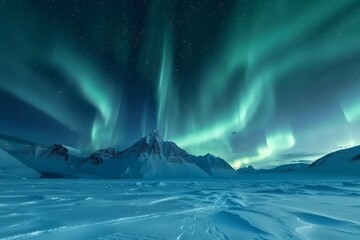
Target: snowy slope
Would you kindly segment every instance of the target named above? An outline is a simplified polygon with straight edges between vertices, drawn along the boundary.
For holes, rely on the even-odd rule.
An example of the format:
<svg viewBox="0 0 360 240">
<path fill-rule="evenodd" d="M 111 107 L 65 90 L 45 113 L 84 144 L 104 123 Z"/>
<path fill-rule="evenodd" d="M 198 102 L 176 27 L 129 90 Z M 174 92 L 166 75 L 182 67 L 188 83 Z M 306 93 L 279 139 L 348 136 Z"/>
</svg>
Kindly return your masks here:
<svg viewBox="0 0 360 240">
<path fill-rule="evenodd" d="M 192 156 L 172 142 L 163 141 L 162 139 L 157 131 L 153 131 L 128 148 L 124 151 L 100 165 L 97 174 L 103 177 L 118 178 L 209 178 L 209 175 L 206 173 L 195 164 Z"/>
<path fill-rule="evenodd" d="M 39 172 L 44 175 L 48 177 L 63 177 L 67 175 L 72 175 L 76 174 L 76 163 L 80 161 L 83 157 L 76 155 L 71 155 L 67 148 L 60 144 L 56 144 L 49 146 L 41 144 L 37 144 L 33 145 L 29 145 L 25 147 L 18 149 L 10 150 L 9 152 L 23 163 Z"/>
<path fill-rule="evenodd" d="M 351 148 L 345 149 L 330 153 L 312 163 L 308 169 L 309 174 L 310 173 L 333 174 L 351 175 L 355 175 L 360 176 L 360 146 L 356 146 Z"/>
<path fill-rule="evenodd" d="M 226 161 L 219 157 L 217 157 L 211 154 L 207 154 L 203 156 L 194 157 L 194 162 L 204 171 L 211 176 L 217 178 L 230 178 L 236 176 L 236 172 L 235 171 Z"/>
<path fill-rule="evenodd" d="M 247 167 L 241 168 L 236 171 L 239 173 L 297 173 L 302 172 L 307 169 L 310 165 L 311 164 L 299 163 L 292 163 L 288 164 L 280 165 L 279 166 L 267 169 L 256 169 L 250 165 Z"/>
<path fill-rule="evenodd" d="M 26 166 L 19 161 L 8 153 L 1 149 L 0 150 L 0 178 L 14 177 L 27 178 L 36 178 L 40 177 L 40 174 Z"/>
<path fill-rule="evenodd" d="M 306 169 L 310 166 L 309 164 L 301 163 L 293 163 L 291 164 L 287 164 L 281 165 L 271 169 L 265 170 L 266 172 L 273 173 L 279 173 L 284 172 L 282 173 L 291 172 L 298 172 L 302 171 Z"/>
<path fill-rule="evenodd" d="M 0 134 L 0 149 L 2 149 L 6 151 L 6 152 L 13 151 L 13 150 L 23 148 L 27 146 L 35 145 L 35 143 L 22 139 L 16 137 Z"/>
<path fill-rule="evenodd" d="M 112 158 L 113 158 L 119 154 L 119 152 L 112 148 L 108 148 L 106 149 L 101 149 L 93 153 L 87 157 L 77 163 L 77 168 L 76 166 L 77 171 L 87 175 L 91 175 L 96 176 L 100 168 L 99 165 L 100 165 Z"/>
<path fill-rule="evenodd" d="M 119 152 L 112 148 L 108 148 L 106 149 L 101 149 L 95 152 L 88 157 L 83 160 L 84 163 L 88 163 L 94 165 L 98 165 L 103 163 L 119 154 Z"/>
<path fill-rule="evenodd" d="M 335 175 L 356 176 L 360 176 L 360 146 L 344 149 L 330 153 L 319 159 L 315 161 L 311 164 L 298 163 L 281 165 L 271 169 L 262 169 L 256 170 L 251 166 L 237 170 L 239 174 L 245 173 L 258 175 L 265 174 L 271 176 L 278 174 L 292 173 L 310 176 L 311 175 L 315 177 L 322 175 L 337 176 Z"/>
</svg>

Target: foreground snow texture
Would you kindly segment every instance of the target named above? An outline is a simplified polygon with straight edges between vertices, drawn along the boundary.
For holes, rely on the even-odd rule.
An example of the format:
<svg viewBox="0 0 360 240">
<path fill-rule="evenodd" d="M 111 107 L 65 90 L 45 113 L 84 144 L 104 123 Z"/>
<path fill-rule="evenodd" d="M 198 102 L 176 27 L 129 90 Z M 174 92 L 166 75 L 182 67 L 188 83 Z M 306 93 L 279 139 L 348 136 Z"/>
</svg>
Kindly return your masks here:
<svg viewBox="0 0 360 240">
<path fill-rule="evenodd" d="M 360 234 L 360 180 L 339 181 L 295 181 L 291 182 L 271 181 L 203 181 L 195 182 L 183 181 L 171 182 L 104 180 L 0 180 L 0 239 L 96 239 L 100 240 L 131 239 L 147 240 L 154 239 L 357 239 Z"/>
</svg>

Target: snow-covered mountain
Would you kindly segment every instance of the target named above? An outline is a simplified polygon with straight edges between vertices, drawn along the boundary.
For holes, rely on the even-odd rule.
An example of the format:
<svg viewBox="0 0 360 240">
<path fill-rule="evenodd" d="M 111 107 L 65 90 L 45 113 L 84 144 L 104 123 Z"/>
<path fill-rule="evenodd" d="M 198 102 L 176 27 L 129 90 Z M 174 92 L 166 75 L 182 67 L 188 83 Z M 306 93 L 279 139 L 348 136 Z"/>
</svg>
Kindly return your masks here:
<svg viewBox="0 0 360 240">
<path fill-rule="evenodd" d="M 103 163 L 119 154 L 120 153 L 113 148 L 107 148 L 105 149 L 101 149 L 95 152 L 88 157 L 83 160 L 84 163 L 88 163 L 94 165 L 98 165 Z"/>
<path fill-rule="evenodd" d="M 85 177 L 132 178 L 230 178 L 240 174 L 264 174 L 297 173 L 312 175 L 337 175 L 360 176 L 360 146 L 333 152 L 317 160 L 310 165 L 301 163 L 283 165 L 270 169 L 261 169 L 257 170 L 251 166 L 235 170 L 224 160 L 209 154 L 202 156 L 195 156 L 188 153 L 172 142 L 164 141 L 157 131 L 153 131 L 122 152 L 117 151 L 112 148 L 102 149 L 90 154 L 83 154 L 79 150 L 59 144 L 55 144 L 50 146 L 36 143 L 5 135 L 0 135 L 0 149 L 5 150 L 0 154 L 0 175 L 5 176 L 5 172 L 9 172 L 16 168 L 30 167 L 32 172 L 31 176 L 37 176 L 37 172 L 44 177 L 72 177 L 76 176 Z M 1 158 L 8 159 L 7 152 L 15 158 L 6 161 Z"/>
<path fill-rule="evenodd" d="M 310 165 L 311 164 L 301 163 L 289 163 L 291 164 L 286 164 L 278 166 L 274 168 L 263 170 L 261 170 L 270 173 L 283 173 L 298 172 L 306 170 Z"/>
<path fill-rule="evenodd" d="M 9 149 L 8 152 L 19 160 L 26 165 L 39 172 L 44 176 L 53 177 L 59 177 L 70 176 L 76 174 L 76 163 L 82 159 L 77 156 L 72 156 L 67 148 L 60 144 L 56 144 L 49 146 L 41 144 L 36 144 L 32 145 L 26 145 L 25 147 Z"/>
<path fill-rule="evenodd" d="M 26 147 L 26 146 L 35 145 L 35 143 L 29 141 L 14 137 L 6 135 L 0 134 L 0 148 L 6 151 L 7 152 Z"/>
<path fill-rule="evenodd" d="M 18 160 L 5 151 L 1 149 L 0 150 L 0 178 L 39 178 L 40 174 L 28 167 L 23 164 Z"/>
<path fill-rule="evenodd" d="M 208 153 L 207 155 L 195 157 L 193 159 L 195 164 L 198 166 L 209 175 L 215 178 L 230 178 L 236 176 L 236 172 L 226 161 L 221 158 Z"/>
<path fill-rule="evenodd" d="M 192 156 L 172 142 L 163 141 L 158 132 L 159 131 L 153 131 L 122 152 L 111 158 L 99 165 L 99 169 L 96 173 L 102 177 L 119 178 L 207 178 L 210 176 L 195 164 Z"/>
<path fill-rule="evenodd" d="M 153 131 L 122 152 L 117 151 L 113 148 L 101 149 L 87 156 L 73 149 L 60 144 L 55 144 L 50 146 L 22 141 L 13 142 L 8 140 L 0 139 L 0 148 L 2 148 L 18 159 L 26 165 L 39 172 L 46 177 L 62 177 L 69 176 L 119 178 L 226 178 L 235 176 L 235 171 L 227 162 L 220 158 L 209 154 L 202 156 L 195 156 L 188 153 L 179 147 L 173 142 L 163 141 L 158 131 Z"/>
<path fill-rule="evenodd" d="M 274 168 L 268 169 L 263 169 L 255 170 L 251 165 L 247 167 L 238 169 L 237 172 L 240 174 L 246 173 L 257 174 L 276 174 L 287 173 L 304 174 L 307 176 L 316 176 L 325 175 L 334 176 L 338 175 L 353 176 L 360 176 L 360 146 L 356 146 L 351 148 L 339 150 L 328 154 L 322 157 L 315 161 L 311 164 L 299 163 L 287 164 L 278 166 Z"/>
<path fill-rule="evenodd" d="M 237 173 L 254 173 L 258 171 L 259 170 L 257 170 L 251 165 L 249 165 L 249 166 L 241 168 L 240 167 L 237 171 Z"/>
<path fill-rule="evenodd" d="M 93 153 L 87 157 L 82 160 L 78 162 L 76 167 L 77 171 L 87 175 L 92 175 L 96 176 L 100 168 L 99 165 L 101 165 L 105 162 L 112 158 L 113 158 L 119 154 L 119 152 L 112 148 L 108 148 L 104 149 L 101 149 Z"/>
<path fill-rule="evenodd" d="M 360 176 L 360 146 L 356 146 L 351 148 L 339 150 L 328 154 L 312 163 L 308 169 L 308 173 L 327 174 L 355 175 Z"/>
</svg>

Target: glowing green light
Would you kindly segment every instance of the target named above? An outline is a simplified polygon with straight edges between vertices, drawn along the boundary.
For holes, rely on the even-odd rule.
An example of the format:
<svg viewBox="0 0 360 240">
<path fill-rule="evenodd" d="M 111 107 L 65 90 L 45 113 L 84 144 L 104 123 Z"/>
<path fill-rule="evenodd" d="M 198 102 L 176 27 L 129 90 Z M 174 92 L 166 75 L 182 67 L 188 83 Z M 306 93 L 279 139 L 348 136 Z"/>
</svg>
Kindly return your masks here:
<svg viewBox="0 0 360 240">
<path fill-rule="evenodd" d="M 264 160 L 272 156 L 276 156 L 285 151 L 290 149 L 295 146 L 295 138 L 292 133 L 291 129 L 284 129 L 276 131 L 266 135 L 266 145 L 259 146 L 257 149 L 257 154 L 255 155 L 238 158 L 231 162 L 231 164 L 235 169 L 239 168 L 243 165 L 245 165 L 259 161 Z"/>
<path fill-rule="evenodd" d="M 172 56 L 171 56 L 168 44 L 167 39 L 165 39 L 164 44 L 162 57 L 160 74 L 159 78 L 158 91 L 158 107 L 157 124 L 159 129 L 161 122 L 165 122 L 164 125 L 166 125 L 166 121 L 164 121 L 164 117 L 166 113 L 166 104 L 167 102 L 170 85 L 171 77 L 171 71 L 172 65 L 171 60 Z"/>
<path fill-rule="evenodd" d="M 261 101 L 263 100 L 261 96 L 266 89 L 267 76 L 262 76 L 264 77 L 259 77 L 246 94 L 240 96 L 239 105 L 238 111 L 230 112 L 231 115 L 228 119 L 216 124 L 216 125 L 208 128 L 203 131 L 199 130 L 191 134 L 188 134 L 184 137 L 180 138 L 176 138 L 175 141 L 182 147 L 190 151 L 195 148 L 194 146 L 201 144 L 203 145 L 207 142 L 213 141 L 215 139 L 221 138 L 225 137 L 234 131 L 240 131 L 244 129 L 247 125 L 254 115 Z M 229 155 L 218 155 L 225 158 Z M 202 152 L 201 154 L 206 154 L 206 152 Z"/>
<path fill-rule="evenodd" d="M 157 128 L 162 134 L 165 140 L 166 140 L 173 130 L 177 129 L 178 113 L 178 96 L 177 89 L 174 87 L 172 79 L 172 72 L 173 58 L 171 41 L 171 37 L 170 33 L 166 32 L 164 40 L 164 45 L 162 51 L 162 56 L 161 67 L 159 76 L 158 91 L 157 96 L 158 94 L 157 120 Z"/>
<path fill-rule="evenodd" d="M 81 58 L 75 55 L 67 49 L 58 47 L 54 49 L 53 58 L 53 62 L 69 76 L 73 79 L 81 91 L 84 98 L 95 107 L 99 111 L 95 117 L 91 131 L 92 148 L 97 149 L 101 147 L 106 147 L 114 145 L 118 139 L 118 134 L 116 130 L 118 123 L 118 116 L 120 108 L 121 93 L 115 91 L 112 86 L 106 84 L 106 78 L 102 76 L 99 70 L 88 61 L 85 61 Z"/>
<path fill-rule="evenodd" d="M 344 115 L 345 115 L 346 119 L 349 123 L 353 123 L 360 122 L 360 97 L 357 102 L 356 100 L 353 101 L 348 103 L 344 103 L 342 107 Z"/>
<path fill-rule="evenodd" d="M 271 152 L 277 152 L 286 150 L 292 148 L 295 144 L 295 139 L 291 131 L 289 130 L 281 131 L 279 131 L 271 134 L 266 137 L 266 139 L 267 145 Z"/>
<path fill-rule="evenodd" d="M 144 109 L 142 113 L 141 126 L 142 134 L 143 138 L 148 132 L 148 110 L 147 106 L 149 105 L 146 104 Z"/>
<path fill-rule="evenodd" d="M 302 41 L 298 44 L 294 44 L 299 36 L 306 36 L 314 30 L 313 22 L 325 23 L 340 11 L 354 1 L 348 1 L 340 1 L 320 12 L 323 7 L 320 3 L 311 4 L 302 9 L 303 13 L 300 20 L 297 16 L 289 17 L 290 21 L 286 23 L 286 27 L 272 22 L 271 13 L 267 12 L 264 16 L 270 20 L 264 26 L 275 26 L 267 28 L 272 30 L 255 32 L 252 36 L 246 37 L 248 29 L 240 27 L 229 34 L 225 47 L 224 56 L 216 58 L 203 76 L 199 97 L 199 101 L 194 103 L 200 111 L 196 115 L 187 113 L 186 132 L 185 136 L 173 138 L 179 145 L 190 151 L 199 152 L 199 148 L 206 151 L 204 146 L 208 145 L 208 149 L 211 149 L 211 141 L 222 139 L 227 139 L 231 132 L 235 131 L 239 133 L 246 128 L 251 127 L 251 123 L 259 118 L 263 120 L 271 116 L 275 107 L 272 90 L 277 81 L 281 79 L 286 80 L 285 76 L 311 65 L 321 64 L 326 65 L 346 56 L 353 51 L 360 50 L 360 36 L 356 34 L 339 40 L 337 32 L 341 26 L 350 26 L 354 32 L 359 21 L 353 21 L 349 24 L 349 17 L 353 18 L 355 13 L 345 19 L 340 19 L 338 25 L 330 30 L 331 38 L 321 44 L 310 44 Z M 267 145 L 259 147 L 257 156 L 250 156 L 234 162 L 249 161 L 258 161 L 291 148 L 296 142 L 291 132 L 284 132 L 269 134 L 266 139 Z M 227 111 L 214 107 L 220 99 L 226 99 L 226 88 L 233 84 L 233 74 L 240 68 L 245 68 L 245 75 L 240 76 L 246 85 L 242 85 L 239 91 L 238 105 L 228 101 Z M 348 121 L 355 122 L 359 118 L 357 108 L 359 104 L 343 108 Z M 287 53 L 276 58 L 271 58 L 271 63 L 266 59 L 288 46 L 294 46 L 290 49 L 287 49 Z M 235 158 L 224 150 L 220 156 L 229 160 Z M 255 22 L 255 29 L 262 29 L 264 23 Z M 260 109 L 266 109 L 267 115 L 263 112 L 258 115 Z M 220 115 L 221 119 L 216 118 Z"/>
</svg>

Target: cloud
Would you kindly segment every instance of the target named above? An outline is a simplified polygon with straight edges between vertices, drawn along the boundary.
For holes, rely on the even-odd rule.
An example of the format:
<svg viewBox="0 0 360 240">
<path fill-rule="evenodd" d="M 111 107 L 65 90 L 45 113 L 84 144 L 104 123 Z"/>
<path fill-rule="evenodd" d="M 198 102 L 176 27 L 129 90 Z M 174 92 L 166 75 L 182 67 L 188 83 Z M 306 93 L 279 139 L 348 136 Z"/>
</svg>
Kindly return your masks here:
<svg viewBox="0 0 360 240">
<path fill-rule="evenodd" d="M 318 152 L 317 152 L 296 152 L 292 153 L 288 153 L 280 155 L 279 158 L 285 160 L 297 160 L 297 162 L 301 161 L 302 160 L 312 160 L 322 156 L 326 154 Z"/>
</svg>

